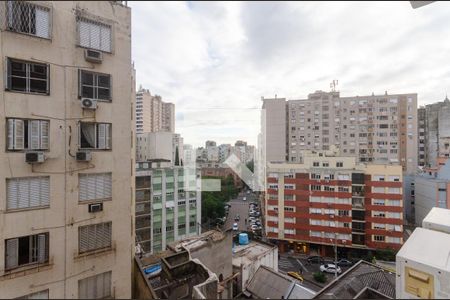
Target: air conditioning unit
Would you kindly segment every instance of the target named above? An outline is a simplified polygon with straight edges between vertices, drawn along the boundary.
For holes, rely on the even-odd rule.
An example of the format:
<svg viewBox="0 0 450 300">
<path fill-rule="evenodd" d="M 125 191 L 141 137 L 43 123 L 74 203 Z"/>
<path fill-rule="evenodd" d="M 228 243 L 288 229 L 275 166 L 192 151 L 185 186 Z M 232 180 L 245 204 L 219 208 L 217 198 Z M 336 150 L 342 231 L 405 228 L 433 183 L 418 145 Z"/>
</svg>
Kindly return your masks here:
<svg viewBox="0 0 450 300">
<path fill-rule="evenodd" d="M 103 58 L 102 57 L 102 52 L 100 51 L 90 49 L 86 49 L 85 52 L 85 60 L 94 63 L 101 63 Z"/>
<path fill-rule="evenodd" d="M 96 99 L 86 98 L 82 98 L 81 101 L 81 107 L 85 109 L 90 109 L 94 110 L 97 109 L 97 101 Z"/>
<path fill-rule="evenodd" d="M 25 155 L 26 162 L 31 164 L 36 163 L 42 163 L 45 161 L 44 152 L 33 151 L 31 152 L 27 152 Z"/>
<path fill-rule="evenodd" d="M 91 213 L 99 212 L 103 210 L 103 203 L 92 203 L 94 204 L 89 204 L 88 207 L 88 211 Z"/>
<path fill-rule="evenodd" d="M 92 155 L 90 151 L 80 151 L 76 152 L 76 160 L 79 161 L 91 161 L 92 159 Z"/>
</svg>

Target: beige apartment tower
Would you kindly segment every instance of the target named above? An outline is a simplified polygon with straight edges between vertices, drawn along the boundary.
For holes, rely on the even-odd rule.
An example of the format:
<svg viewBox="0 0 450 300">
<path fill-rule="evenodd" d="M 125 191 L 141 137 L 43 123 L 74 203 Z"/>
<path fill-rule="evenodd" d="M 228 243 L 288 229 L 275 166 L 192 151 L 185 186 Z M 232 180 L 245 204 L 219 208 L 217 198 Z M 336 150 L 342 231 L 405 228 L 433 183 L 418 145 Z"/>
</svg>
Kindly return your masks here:
<svg viewBox="0 0 450 300">
<path fill-rule="evenodd" d="M 173 103 L 163 102 L 160 96 L 156 95 L 151 95 L 150 91 L 142 88 L 136 93 L 136 133 L 153 132 L 159 132 L 161 131 L 174 133 L 175 127 L 175 106 Z"/>
<path fill-rule="evenodd" d="M 134 121 L 134 74 L 131 59 L 131 9 L 119 1 L 1 1 L 0 6 L 0 68 L 4 75 L 0 79 L 0 249 L 0 298 L 130 298 L 132 265 L 134 254 Z"/>
<path fill-rule="evenodd" d="M 401 164 L 406 173 L 415 173 L 417 166 L 417 94 L 402 94 L 343 97 L 337 92 L 328 92 L 318 91 L 308 95 L 307 99 L 298 100 L 274 99 L 263 99 L 262 128 L 262 142 L 267 162 L 287 160 L 291 163 L 301 163 L 302 159 L 301 154 L 303 150 L 328 150 L 333 145 L 338 148 L 341 156 L 357 156 L 360 162 L 390 164 Z"/>
</svg>

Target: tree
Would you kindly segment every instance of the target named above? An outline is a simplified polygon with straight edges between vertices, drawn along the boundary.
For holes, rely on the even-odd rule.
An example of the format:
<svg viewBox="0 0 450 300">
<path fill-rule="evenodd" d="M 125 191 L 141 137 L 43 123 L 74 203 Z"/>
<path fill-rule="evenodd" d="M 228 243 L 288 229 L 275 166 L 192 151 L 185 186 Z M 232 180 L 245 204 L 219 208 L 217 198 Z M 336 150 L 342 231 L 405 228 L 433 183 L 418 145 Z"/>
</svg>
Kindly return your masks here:
<svg viewBox="0 0 450 300">
<path fill-rule="evenodd" d="M 180 165 L 179 152 L 178 146 L 176 146 L 175 159 L 175 166 L 179 166 Z"/>
</svg>

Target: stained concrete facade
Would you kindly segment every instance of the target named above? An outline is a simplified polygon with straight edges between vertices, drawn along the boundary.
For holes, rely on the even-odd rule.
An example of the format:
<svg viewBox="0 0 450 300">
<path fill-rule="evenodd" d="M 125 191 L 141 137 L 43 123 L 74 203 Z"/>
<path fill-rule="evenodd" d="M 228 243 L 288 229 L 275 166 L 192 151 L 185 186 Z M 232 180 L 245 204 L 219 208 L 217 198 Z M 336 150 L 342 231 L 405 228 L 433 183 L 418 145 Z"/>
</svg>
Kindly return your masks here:
<svg viewBox="0 0 450 300">
<path fill-rule="evenodd" d="M 110 281 L 105 280 L 104 295 L 115 298 L 130 298 L 134 235 L 134 161 L 134 82 L 131 58 L 131 9 L 118 1 L 60 1 L 6 2 L 0 2 L 0 20 L 5 20 L 8 13 L 7 5 L 36 5 L 29 9 L 42 17 L 43 11 L 49 11 L 48 18 L 39 19 L 49 34 L 45 37 L 36 37 L 32 30 L 28 33 L 14 31 L 2 25 L 0 33 L 0 70 L 7 75 L 7 59 L 11 58 L 27 62 L 44 64 L 49 71 L 47 93 L 42 94 L 5 88 L 5 76 L 0 76 L 0 150 L 0 298 L 13 298 L 43 291 L 50 298 L 76 298 L 83 297 L 79 286 L 84 279 L 111 271 Z M 49 121 L 48 148 L 43 151 L 46 159 L 43 163 L 32 165 L 25 162 L 25 150 L 7 150 L 6 118 L 39 119 Z M 6 200 L 12 196 L 7 189 L 7 181 L 19 178 L 39 177 L 49 177 L 49 205 L 10 210 Z M 80 70 L 111 75 L 111 101 L 99 101 L 95 112 L 81 108 L 79 93 L 79 74 Z M 80 132 L 78 128 L 80 121 L 111 123 L 110 149 L 93 149 L 91 162 L 79 162 L 74 156 L 79 149 Z M 47 234 L 47 246 L 40 248 L 46 250 L 49 258 L 7 269 L 5 263 L 15 254 L 5 247 L 9 240 L 38 234 Z M 100 50 L 103 58 L 101 63 L 92 63 L 85 60 L 85 47 L 80 44 L 79 18 L 90 20 L 83 23 L 104 24 L 102 30 L 111 26 L 111 48 L 104 44 L 106 50 Z M 80 175 L 110 172 L 112 179 L 111 198 L 87 202 L 80 202 Z M 81 226 L 111 222 L 111 243 L 109 247 L 81 254 L 79 239 Z M 103 211 L 93 213 L 88 212 L 88 203 L 102 202 Z M 12 19 L 21 22 L 17 14 Z"/>
</svg>

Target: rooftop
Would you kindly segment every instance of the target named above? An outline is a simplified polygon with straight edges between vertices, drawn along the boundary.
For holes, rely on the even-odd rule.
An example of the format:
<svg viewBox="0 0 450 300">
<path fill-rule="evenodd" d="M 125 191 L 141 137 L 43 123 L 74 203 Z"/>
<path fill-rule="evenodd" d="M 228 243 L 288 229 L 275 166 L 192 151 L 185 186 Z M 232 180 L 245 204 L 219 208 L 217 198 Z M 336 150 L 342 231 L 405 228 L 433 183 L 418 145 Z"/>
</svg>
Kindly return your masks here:
<svg viewBox="0 0 450 300">
<path fill-rule="evenodd" d="M 358 299 L 362 298 L 367 299 L 378 299 L 382 298 L 391 299 L 395 299 L 395 273 L 389 271 L 379 266 L 361 260 L 318 292 L 314 299 Z"/>
<path fill-rule="evenodd" d="M 225 233 L 215 230 L 210 230 L 200 235 L 189 237 L 183 240 L 175 242 L 169 245 L 168 244 L 168 248 L 178 252 L 184 248 L 190 252 L 208 245 L 212 242 L 221 241 L 226 237 Z"/>
<path fill-rule="evenodd" d="M 253 276 L 246 289 L 249 294 L 255 298 L 270 299 L 310 299 L 315 295 L 314 291 L 300 285 L 297 281 L 266 266 L 260 266 Z"/>
<path fill-rule="evenodd" d="M 250 240 L 249 244 L 245 245 L 235 245 L 233 252 L 233 265 L 238 266 L 251 264 L 254 261 L 258 259 L 258 257 L 263 256 L 267 253 L 273 250 L 277 246 L 271 244 L 260 241 Z"/>
</svg>

